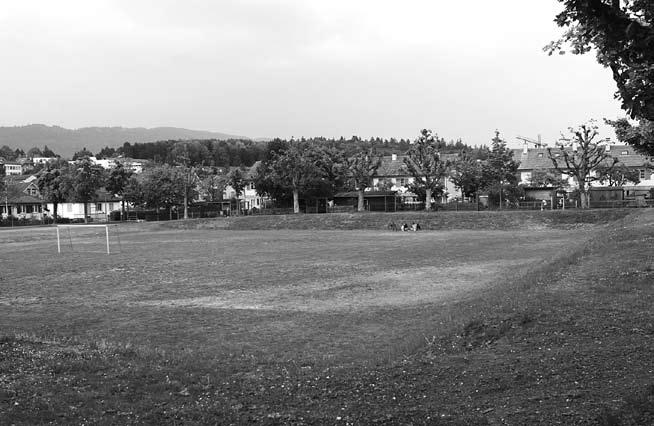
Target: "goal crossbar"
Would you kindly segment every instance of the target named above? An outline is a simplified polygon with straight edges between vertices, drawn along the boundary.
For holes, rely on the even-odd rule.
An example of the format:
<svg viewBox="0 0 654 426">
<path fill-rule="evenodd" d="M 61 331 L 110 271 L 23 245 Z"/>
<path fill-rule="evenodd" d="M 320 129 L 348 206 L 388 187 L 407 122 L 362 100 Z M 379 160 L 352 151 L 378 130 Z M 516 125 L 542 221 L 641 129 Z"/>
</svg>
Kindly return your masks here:
<svg viewBox="0 0 654 426">
<path fill-rule="evenodd" d="M 69 228 L 67 229 L 76 228 L 86 228 L 97 227 L 105 229 L 106 245 L 106 250 L 107 254 L 110 254 L 109 235 L 109 225 L 89 224 L 83 225 L 57 225 L 56 229 L 57 235 L 57 245 L 59 255 L 61 252 L 60 231 L 60 228 Z"/>
</svg>

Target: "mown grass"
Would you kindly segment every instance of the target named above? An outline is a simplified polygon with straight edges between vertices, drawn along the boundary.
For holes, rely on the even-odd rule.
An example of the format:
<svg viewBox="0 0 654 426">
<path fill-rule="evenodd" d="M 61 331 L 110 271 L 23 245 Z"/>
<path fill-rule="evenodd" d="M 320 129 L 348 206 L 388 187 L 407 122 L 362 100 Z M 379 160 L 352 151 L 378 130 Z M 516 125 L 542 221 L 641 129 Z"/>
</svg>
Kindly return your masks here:
<svg viewBox="0 0 654 426">
<path fill-rule="evenodd" d="M 82 309 L 73 321 L 50 321 L 49 330 L 42 327 L 44 308 L 22 306 L 23 332 L 6 334 L 0 345 L 0 378 L 5 392 L 0 396 L 0 415 L 14 423 L 223 423 L 286 423 L 545 424 L 649 424 L 652 420 L 652 302 L 654 298 L 651 253 L 654 237 L 652 216 L 642 213 L 599 228 L 585 228 L 553 251 L 551 245 L 539 265 L 504 269 L 502 278 L 468 292 L 428 303 L 358 309 L 314 314 L 292 314 L 297 322 L 288 322 L 289 317 L 259 315 L 258 321 L 277 323 L 255 331 L 289 333 L 284 345 L 270 345 L 265 338 L 259 343 L 270 352 L 256 350 L 256 334 L 239 331 L 230 338 L 250 340 L 237 351 L 212 353 L 218 346 L 204 339 L 214 330 L 230 327 L 228 319 L 218 317 L 210 310 L 194 308 L 161 311 L 173 319 L 148 315 L 146 308 L 127 325 L 166 334 L 166 329 L 185 344 L 154 345 L 147 339 L 117 339 L 131 334 L 87 333 L 96 317 L 91 309 Z M 537 238 L 520 241 L 520 232 L 487 233 L 487 247 L 470 250 L 480 243 L 463 232 L 446 241 L 452 246 L 450 261 L 463 263 L 466 254 L 492 260 L 501 246 L 509 257 L 527 249 L 538 250 Z M 350 328 L 363 345 L 329 349 L 319 341 L 348 343 L 340 334 Z M 307 249 L 301 243 L 285 256 L 301 276 L 311 270 L 292 260 Z M 389 252 L 382 251 L 352 261 L 363 268 L 378 257 L 389 264 Z M 171 327 L 175 322 L 196 324 L 197 332 L 181 336 L 192 329 Z M 187 292 L 171 284 L 158 298 Z M 177 278 L 188 278 L 194 269 L 180 263 Z M 316 334 L 301 334 L 303 321 L 320 331 Z M 73 277 L 87 271 L 91 263 L 78 265 Z M 247 316 L 232 310 L 233 320 L 247 322 Z M 321 252 L 323 257 L 337 256 L 338 246 L 334 241 L 334 251 Z M 118 320 L 131 311 L 118 309 L 112 320 Z M 411 251 L 416 265 L 428 259 Z M 164 322 L 162 330 L 147 325 L 156 320 Z M 396 268 L 412 256 L 408 256 L 387 267 Z M 67 300 L 64 296 L 47 307 L 52 308 Z M 165 242 L 174 234 L 156 233 Z M 197 283 L 186 291 L 207 289 Z M 205 322 L 224 321 L 212 329 Z M 258 251 L 256 257 L 266 259 L 266 251 Z M 115 284 L 114 293 L 128 289 Z M 76 334 L 61 327 L 76 326 Z M 356 271 L 345 267 L 346 277 Z M 64 304 L 59 313 L 73 308 Z M 173 262 L 175 252 L 164 261 Z"/>
</svg>

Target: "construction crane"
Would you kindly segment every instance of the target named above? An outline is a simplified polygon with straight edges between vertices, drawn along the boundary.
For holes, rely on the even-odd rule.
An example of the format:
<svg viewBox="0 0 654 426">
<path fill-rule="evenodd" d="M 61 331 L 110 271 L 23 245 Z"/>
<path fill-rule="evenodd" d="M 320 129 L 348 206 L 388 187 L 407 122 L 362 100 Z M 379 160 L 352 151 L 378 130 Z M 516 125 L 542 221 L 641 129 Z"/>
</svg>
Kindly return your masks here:
<svg viewBox="0 0 654 426">
<path fill-rule="evenodd" d="M 522 136 L 516 136 L 516 139 L 523 141 L 526 144 L 533 144 L 535 148 L 541 148 L 545 145 L 541 142 L 541 136 L 539 133 L 537 141 L 530 138 Z"/>
</svg>

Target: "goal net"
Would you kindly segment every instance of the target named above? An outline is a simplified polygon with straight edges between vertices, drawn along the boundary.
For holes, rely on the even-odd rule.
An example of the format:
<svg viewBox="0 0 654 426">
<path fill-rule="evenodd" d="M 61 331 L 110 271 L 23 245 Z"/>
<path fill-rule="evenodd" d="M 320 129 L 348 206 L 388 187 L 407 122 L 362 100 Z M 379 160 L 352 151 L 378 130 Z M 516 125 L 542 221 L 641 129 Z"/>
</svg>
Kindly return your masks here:
<svg viewBox="0 0 654 426">
<path fill-rule="evenodd" d="M 103 252 L 108 254 L 121 250 L 119 231 L 115 226 L 105 225 L 86 225 L 57 225 L 56 229 L 57 235 L 57 247 L 58 253 L 69 252 Z"/>
</svg>

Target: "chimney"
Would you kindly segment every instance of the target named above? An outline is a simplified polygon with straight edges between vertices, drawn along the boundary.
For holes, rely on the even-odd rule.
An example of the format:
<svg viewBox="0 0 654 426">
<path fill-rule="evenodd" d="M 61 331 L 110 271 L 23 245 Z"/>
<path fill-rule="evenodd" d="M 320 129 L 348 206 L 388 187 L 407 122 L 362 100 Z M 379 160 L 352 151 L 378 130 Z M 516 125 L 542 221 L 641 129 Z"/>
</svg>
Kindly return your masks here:
<svg viewBox="0 0 654 426">
<path fill-rule="evenodd" d="M 528 145 L 526 141 L 524 142 L 523 143 L 523 148 L 522 153 L 523 155 L 527 155 L 528 151 Z"/>
<path fill-rule="evenodd" d="M 611 148 L 611 147 L 608 143 L 606 146 L 606 152 L 610 152 Z"/>
<path fill-rule="evenodd" d="M 391 160 L 393 161 L 397 161 L 397 154 L 393 153 L 391 156 Z"/>
</svg>

